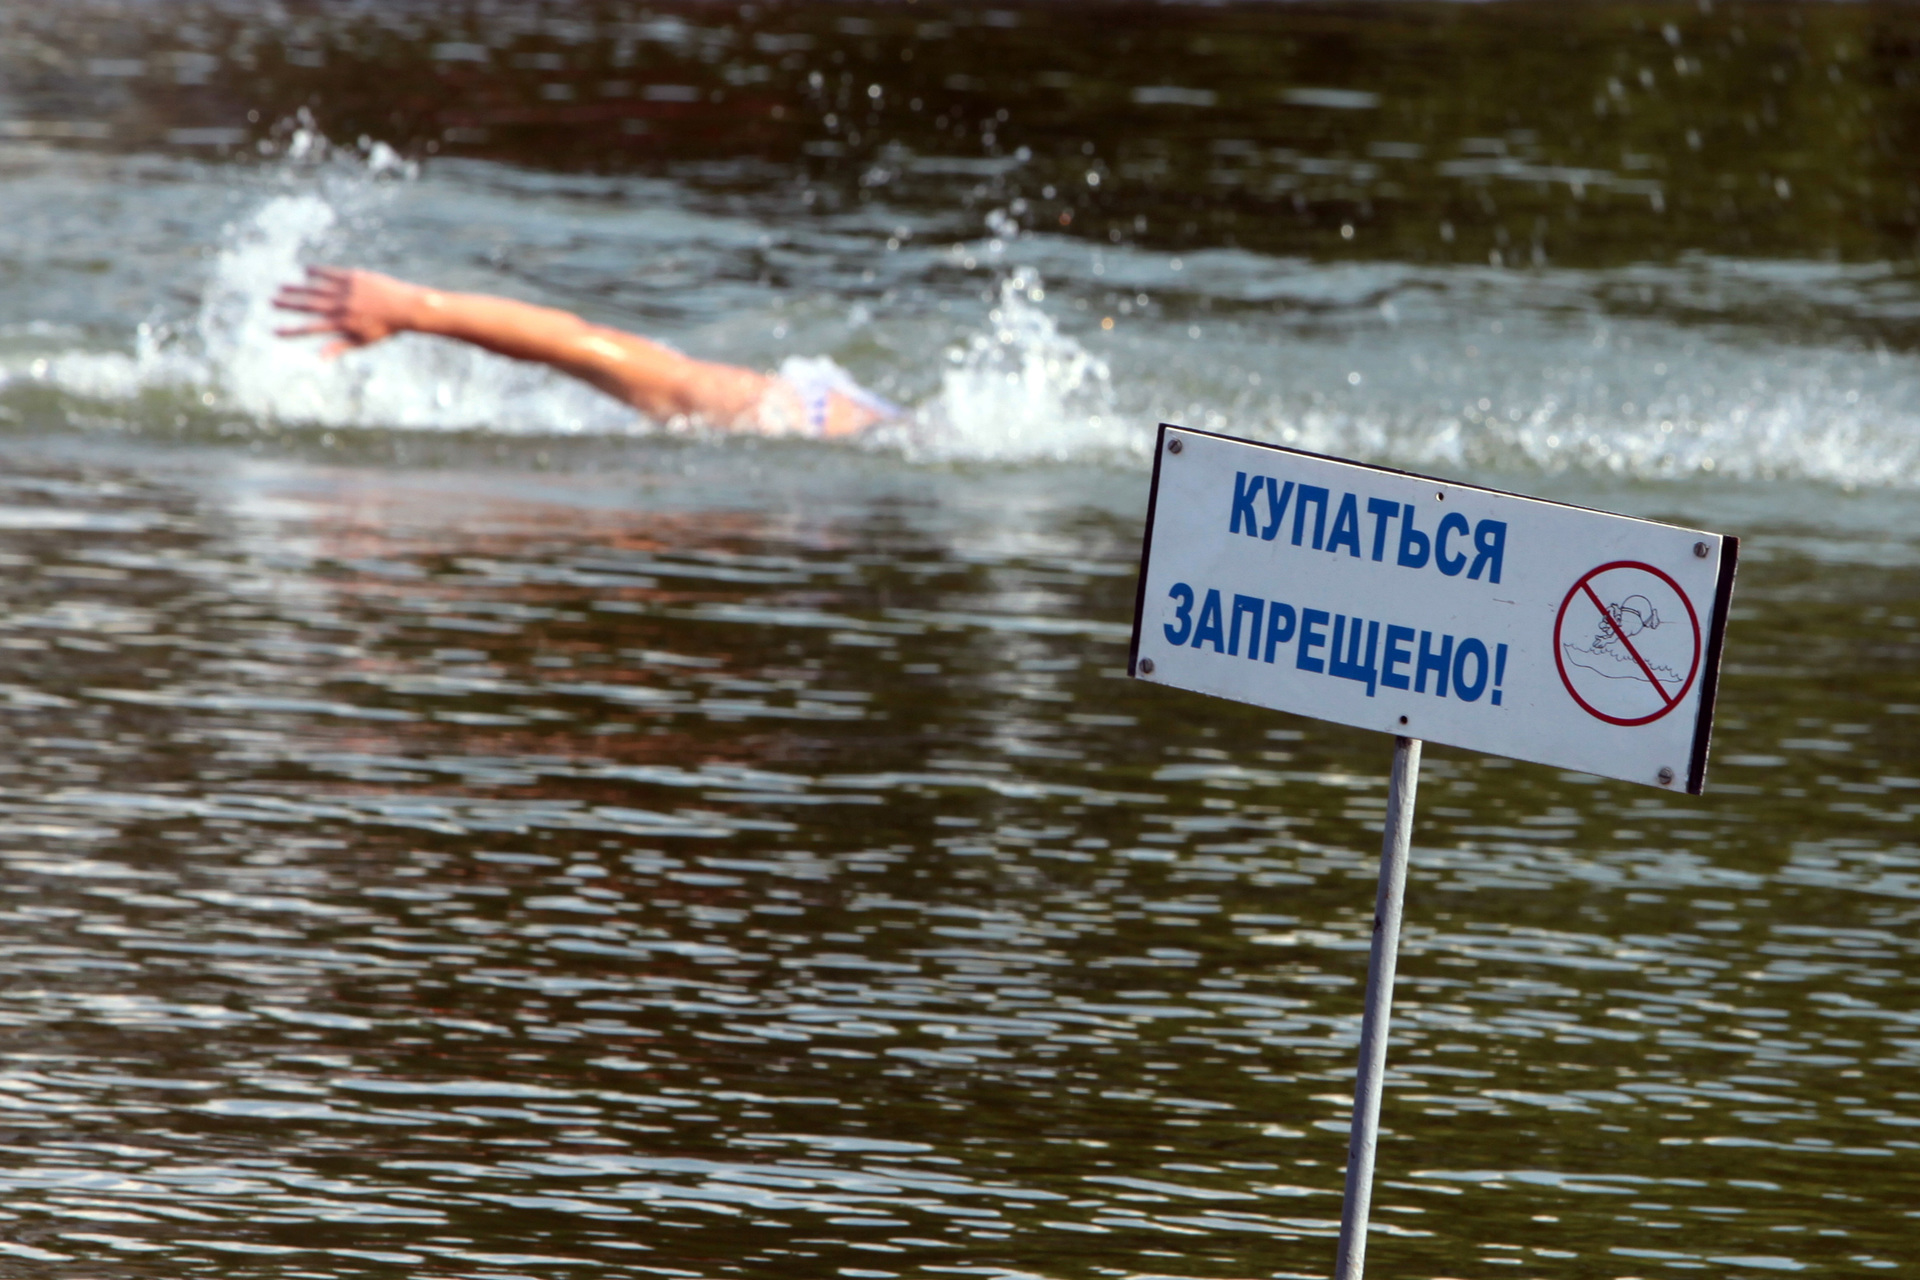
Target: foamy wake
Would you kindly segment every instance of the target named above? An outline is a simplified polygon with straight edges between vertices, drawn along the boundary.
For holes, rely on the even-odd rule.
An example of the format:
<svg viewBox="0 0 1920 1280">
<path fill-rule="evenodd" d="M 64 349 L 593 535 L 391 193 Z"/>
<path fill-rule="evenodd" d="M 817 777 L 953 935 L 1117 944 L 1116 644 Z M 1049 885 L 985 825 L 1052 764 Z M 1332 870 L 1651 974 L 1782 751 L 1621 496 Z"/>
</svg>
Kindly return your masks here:
<svg viewBox="0 0 1920 1280">
<path fill-rule="evenodd" d="M 1160 419 L 1445 474 L 1576 470 L 1636 477 L 1803 478 L 1849 485 L 1920 486 L 1920 360 L 1887 352 L 1712 336 L 1656 317 L 1620 322 L 1567 303 L 1606 284 L 1570 271 L 1548 282 L 1560 295 L 1526 296 L 1523 275 L 1401 267 L 1358 293 L 1387 293 L 1430 308 L 1418 317 L 1357 320 L 1333 337 L 1276 330 L 1271 315 L 1196 324 L 1171 316 L 1131 319 L 1111 338 L 1076 339 L 1055 317 L 1068 313 L 1028 261 L 1039 256 L 1084 302 L 1118 283 L 1078 277 L 1075 247 L 1024 236 L 1007 215 L 992 214 L 984 240 L 963 250 L 999 276 L 997 295 L 942 353 L 937 392 L 870 443 L 928 463 L 1051 461 L 1138 464 Z M 70 352 L 0 366 L 6 382 L 33 381 L 136 422 L 210 414 L 254 424 L 510 434 L 637 434 L 662 427 L 564 375 L 414 334 L 328 361 L 316 341 L 280 339 L 272 295 L 312 261 L 350 261 L 415 174 L 382 145 L 336 150 L 305 126 L 291 134 L 280 162 L 247 180 L 263 184 L 259 202 L 225 231 L 192 314 L 141 326 L 131 353 Z M 1263 272 L 1297 290 L 1344 269 L 1239 257 L 1232 268 L 1241 289 L 1256 297 Z M 1499 315 L 1512 318 L 1517 335 L 1472 361 L 1455 359 L 1463 330 Z M 1130 269 L 1165 272 L 1165 259 L 1135 250 Z"/>
<path fill-rule="evenodd" d="M 1526 368 L 1465 386 L 1494 393 L 1481 399 L 1403 384 L 1327 406 L 1248 405 L 1207 414 L 1206 426 L 1323 453 L 1358 457 L 1435 473 L 1589 473 L 1641 479 L 1812 480 L 1842 486 L 1920 486 L 1920 361 L 1879 351 L 1800 347 L 1783 342 L 1732 345 L 1700 344 L 1681 371 L 1681 390 L 1652 389 L 1653 379 L 1630 380 L 1647 355 L 1597 356 L 1585 332 L 1553 335 L 1544 324 L 1525 350 Z M 1568 385 L 1567 370 L 1600 364 L 1598 391 Z M 1328 369 L 1320 384 L 1336 383 L 1345 375 Z M 1670 332 L 1654 336 L 1677 346 Z"/>
</svg>

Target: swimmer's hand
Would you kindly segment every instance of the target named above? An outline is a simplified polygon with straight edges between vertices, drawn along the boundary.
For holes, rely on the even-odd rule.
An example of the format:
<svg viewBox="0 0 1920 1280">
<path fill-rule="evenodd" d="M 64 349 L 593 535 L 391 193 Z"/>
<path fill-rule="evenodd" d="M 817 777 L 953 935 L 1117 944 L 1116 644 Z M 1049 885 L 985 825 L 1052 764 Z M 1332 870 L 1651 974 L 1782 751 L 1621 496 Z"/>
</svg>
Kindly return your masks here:
<svg viewBox="0 0 1920 1280">
<path fill-rule="evenodd" d="M 336 338 L 320 349 L 322 357 L 332 359 L 349 350 L 367 346 L 417 326 L 414 320 L 423 291 L 420 287 L 373 271 L 310 265 L 304 282 L 284 285 L 272 302 L 277 309 L 317 316 L 318 320 L 275 330 L 279 337 L 298 337 L 326 334 Z"/>
</svg>

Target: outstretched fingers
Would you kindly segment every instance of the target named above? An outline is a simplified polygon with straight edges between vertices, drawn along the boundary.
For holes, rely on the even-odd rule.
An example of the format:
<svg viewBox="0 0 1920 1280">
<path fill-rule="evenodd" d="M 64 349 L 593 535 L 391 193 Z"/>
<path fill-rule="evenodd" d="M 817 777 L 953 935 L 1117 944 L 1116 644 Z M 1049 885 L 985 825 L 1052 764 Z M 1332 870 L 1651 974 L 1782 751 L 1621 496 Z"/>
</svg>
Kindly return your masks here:
<svg viewBox="0 0 1920 1280">
<path fill-rule="evenodd" d="M 274 332 L 277 337 L 299 337 L 327 333 L 338 333 L 342 330 L 337 323 L 329 321 L 278 328 Z"/>
<path fill-rule="evenodd" d="M 350 285 L 344 281 L 310 279 L 305 281 L 291 282 L 282 285 L 278 292 L 280 297 L 342 300 L 350 293 Z"/>
<path fill-rule="evenodd" d="M 272 304 L 276 309 L 310 314 L 328 314 L 337 312 L 339 308 L 337 301 L 326 298 L 283 291 L 273 299 Z"/>
<path fill-rule="evenodd" d="M 305 280 L 283 284 L 275 297 L 275 305 L 286 306 L 290 309 L 311 309 L 311 304 L 336 306 L 344 302 L 351 289 L 351 273 L 337 268 L 318 266 L 307 266 Z"/>
</svg>

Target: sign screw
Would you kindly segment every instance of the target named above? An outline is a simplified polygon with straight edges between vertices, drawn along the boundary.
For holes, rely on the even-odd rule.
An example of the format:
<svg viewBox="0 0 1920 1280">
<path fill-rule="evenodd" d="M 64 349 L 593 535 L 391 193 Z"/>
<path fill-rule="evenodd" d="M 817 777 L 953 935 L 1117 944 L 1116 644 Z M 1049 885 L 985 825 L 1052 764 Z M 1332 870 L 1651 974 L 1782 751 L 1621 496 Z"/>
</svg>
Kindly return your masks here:
<svg viewBox="0 0 1920 1280">
<path fill-rule="evenodd" d="M 1181 453 L 1183 449 L 1183 441 L 1176 437 L 1169 442 L 1168 447 L 1169 452 L 1175 454 Z"/>
<path fill-rule="evenodd" d="M 1663 766 L 1659 770 L 1656 776 L 1661 785 L 1671 785 L 1675 779 L 1675 775 L 1674 770 L 1670 767 Z"/>
<path fill-rule="evenodd" d="M 1155 669 L 1155 665 L 1152 659 L 1148 658 L 1143 658 L 1138 664 L 1138 670 L 1143 675 L 1151 675 Z"/>
<path fill-rule="evenodd" d="M 1694 553 L 1697 558 L 1707 558 L 1710 553 L 1710 547 L 1704 542 L 1696 542 L 1693 549 Z"/>
</svg>

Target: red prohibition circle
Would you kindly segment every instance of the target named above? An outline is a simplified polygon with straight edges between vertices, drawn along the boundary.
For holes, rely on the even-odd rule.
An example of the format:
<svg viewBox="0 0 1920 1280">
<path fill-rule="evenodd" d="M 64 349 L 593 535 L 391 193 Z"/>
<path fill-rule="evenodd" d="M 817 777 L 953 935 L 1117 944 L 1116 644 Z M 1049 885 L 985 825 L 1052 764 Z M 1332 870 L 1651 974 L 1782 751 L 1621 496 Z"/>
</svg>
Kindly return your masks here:
<svg viewBox="0 0 1920 1280">
<path fill-rule="evenodd" d="M 1587 572 L 1571 587 L 1557 613 L 1553 637 L 1556 665 L 1564 687 L 1575 702 L 1594 717 L 1611 724 L 1630 727 L 1647 724 L 1663 718 L 1685 699 L 1697 676 L 1700 663 L 1701 634 L 1697 614 L 1687 594 L 1670 575 L 1649 564 L 1633 561 L 1614 561 L 1599 566 Z M 1598 709 L 1586 701 L 1576 689 L 1567 671 L 1561 643 L 1561 631 L 1568 608 L 1590 581 L 1599 575 L 1616 569 L 1630 569 L 1652 574 L 1671 588 L 1686 608 L 1693 634 L 1693 656 L 1686 680 L 1681 690 L 1660 709 L 1646 716 L 1629 718 L 1614 716 Z M 1666 697 L 1656 680 L 1652 682 L 1657 696 Z"/>
</svg>

